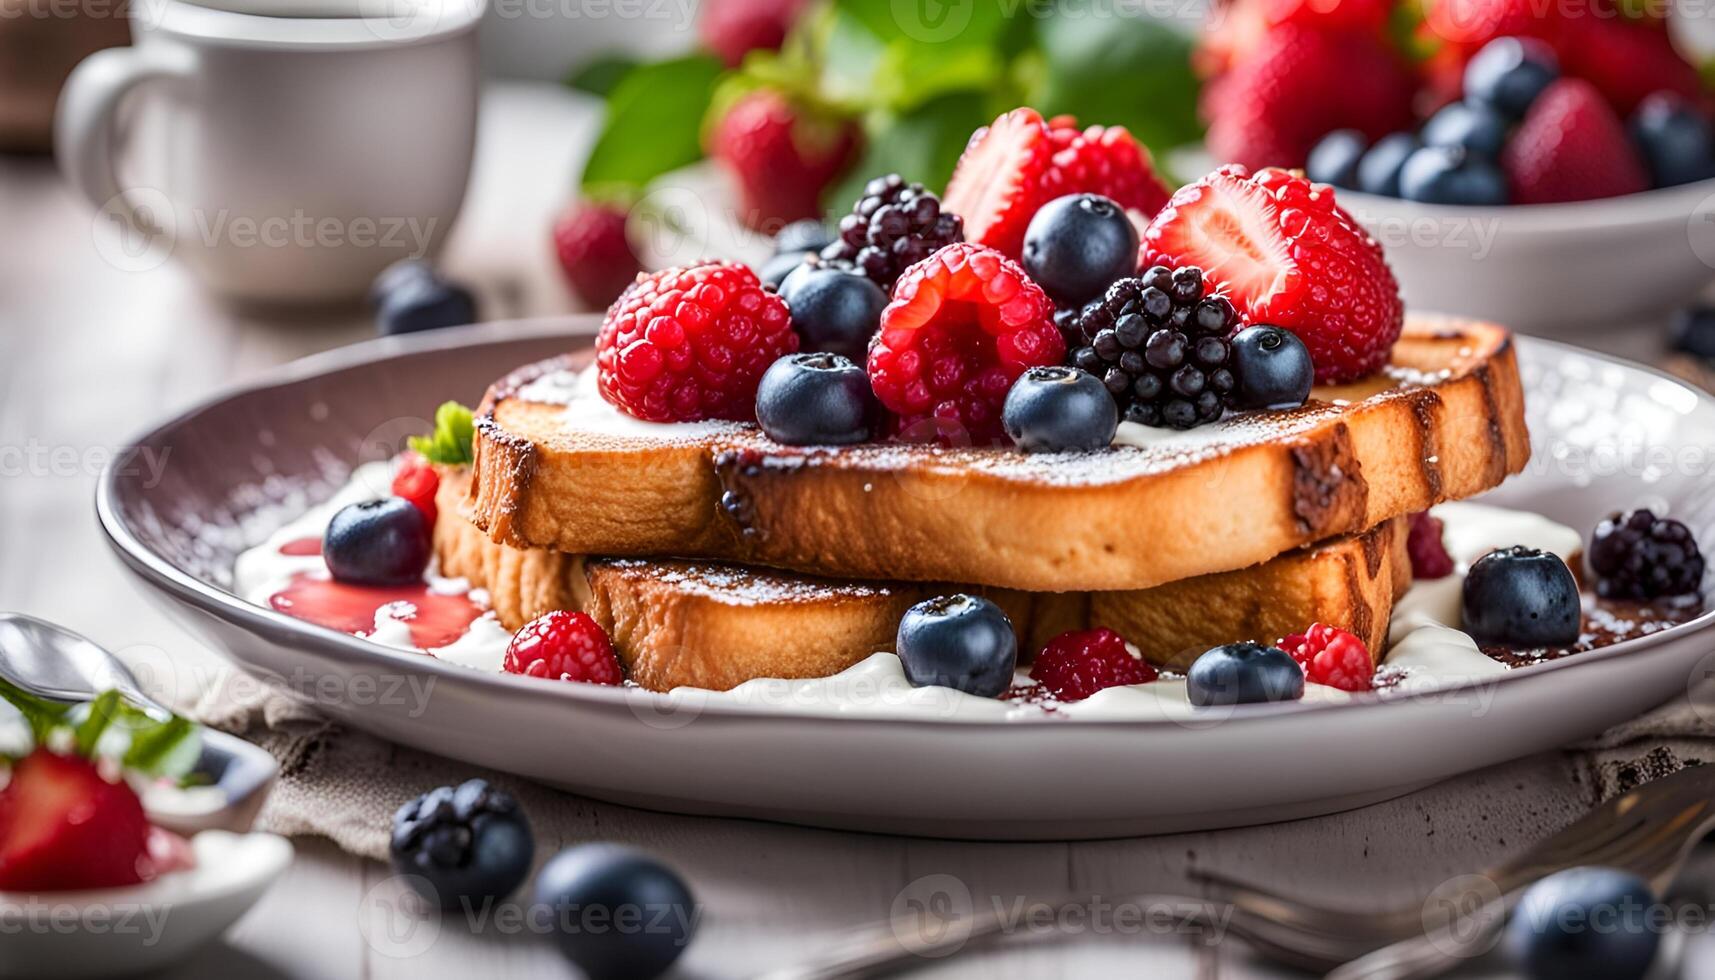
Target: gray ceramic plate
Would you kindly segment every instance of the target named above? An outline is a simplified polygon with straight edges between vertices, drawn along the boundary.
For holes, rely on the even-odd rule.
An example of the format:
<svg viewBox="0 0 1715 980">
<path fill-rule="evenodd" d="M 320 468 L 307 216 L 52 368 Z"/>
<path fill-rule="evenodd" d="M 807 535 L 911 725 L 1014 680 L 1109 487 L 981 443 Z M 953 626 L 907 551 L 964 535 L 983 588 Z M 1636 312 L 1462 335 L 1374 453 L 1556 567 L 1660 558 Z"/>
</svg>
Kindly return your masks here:
<svg viewBox="0 0 1715 980">
<path fill-rule="evenodd" d="M 487 326 L 363 344 L 297 362 L 268 379 L 210 400 L 139 437 L 105 474 L 97 495 L 99 517 L 121 559 L 183 619 L 250 672 L 277 677 L 349 724 L 409 745 L 621 802 L 685 812 L 743 815 L 838 827 L 959 837 L 1056 838 L 1123 835 L 1236 825 L 1322 813 L 1387 798 L 1436 780 L 1587 737 L 1675 696 L 1715 669 L 1710 615 L 1651 637 L 1426 696 L 1331 705 L 1248 706 L 1215 723 L 1081 721 L 1017 723 L 816 716 L 786 705 L 760 709 L 710 700 L 672 707 L 650 693 L 481 674 L 328 631 L 246 603 L 227 591 L 234 555 L 343 481 L 353 464 L 390 455 L 446 397 L 474 401 L 488 382 L 518 364 L 586 343 L 595 321 L 580 319 Z M 1611 509 L 1664 504 L 1715 545 L 1715 400 L 1663 375 L 1560 345 L 1520 340 L 1537 452 L 1529 469 L 1491 497 L 1585 529 Z M 140 452 L 165 462 L 158 480 L 138 461 Z"/>
</svg>

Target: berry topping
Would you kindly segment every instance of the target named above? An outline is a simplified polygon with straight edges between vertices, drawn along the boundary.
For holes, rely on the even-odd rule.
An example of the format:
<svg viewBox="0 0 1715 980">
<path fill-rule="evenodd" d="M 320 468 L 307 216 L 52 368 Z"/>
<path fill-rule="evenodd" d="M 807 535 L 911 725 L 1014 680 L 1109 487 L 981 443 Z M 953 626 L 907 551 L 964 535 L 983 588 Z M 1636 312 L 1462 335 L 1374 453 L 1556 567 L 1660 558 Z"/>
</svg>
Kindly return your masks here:
<svg viewBox="0 0 1715 980">
<path fill-rule="evenodd" d="M 1488 106 L 1510 119 L 1522 118 L 1536 99 L 1558 76 L 1558 65 L 1552 49 L 1540 40 L 1504 36 L 1488 43 L 1464 66 L 1463 83 L 1465 99 Z"/>
<path fill-rule="evenodd" d="M 697 10 L 697 26 L 699 39 L 707 49 L 717 54 L 728 68 L 737 68 L 747 53 L 754 50 L 779 50 L 791 27 L 807 4 L 805 0 L 705 0 Z"/>
<path fill-rule="evenodd" d="M 1275 327 L 1263 325 L 1243 329 L 1232 340 L 1232 372 L 1236 381 L 1230 404 L 1235 408 L 1279 410 L 1301 406 L 1308 400 L 1314 382 L 1314 368 L 1308 349 L 1296 335 Z"/>
<path fill-rule="evenodd" d="M 535 879 L 530 920 L 554 924 L 554 939 L 563 955 L 586 977 L 649 980 L 665 973 L 691 942 L 701 910 L 682 878 L 660 862 L 634 850 L 610 844 L 580 844 L 558 854 L 545 863 Z"/>
<path fill-rule="evenodd" d="M 1302 666 L 1307 681 L 1351 692 L 1371 690 L 1375 666 L 1369 650 L 1359 638 L 1345 630 L 1319 623 L 1309 627 L 1305 633 L 1292 635 L 1281 640 L 1278 645 Z"/>
<path fill-rule="evenodd" d="M 1144 251 L 1149 264 L 1172 266 L 1197 265 L 1207 270 L 1211 286 L 1228 297 L 1248 323 L 1269 323 L 1296 333 L 1311 351 L 1318 383 L 1338 383 L 1369 375 L 1383 366 L 1403 327 L 1404 309 L 1398 287 L 1377 242 L 1337 204 L 1331 188 L 1271 167 L 1252 175 L 1242 168 L 1229 165 L 1178 191 L 1144 233 Z"/>
<path fill-rule="evenodd" d="M 1504 175 L 1488 158 L 1456 146 L 1427 146 L 1416 150 L 1406 161 L 1399 174 L 1399 195 L 1405 199 L 1432 204 L 1479 206 L 1499 206 L 1509 202 L 1509 191 Z"/>
<path fill-rule="evenodd" d="M 1502 155 L 1502 165 L 1513 190 L 1514 202 L 1523 204 L 1556 203 L 1610 197 L 1638 192 L 1649 188 L 1648 176 L 1619 119 L 1594 86 L 1580 78 L 1565 78 L 1551 84 L 1531 107 Z"/>
<path fill-rule="evenodd" d="M 1206 296 L 1202 270 L 1190 265 L 1173 271 L 1156 265 L 1139 276 L 1116 281 L 1102 298 L 1086 305 L 1077 323 L 1082 345 L 1071 355 L 1074 365 L 1100 378 L 1127 421 L 1153 426 L 1186 429 L 1221 418 L 1236 382 L 1231 369 L 1231 334 L 1238 320 L 1232 304 L 1223 296 Z"/>
<path fill-rule="evenodd" d="M 884 290 L 891 290 L 903 271 L 944 246 L 964 240 L 964 223 L 959 215 L 942 209 L 940 200 L 918 183 L 907 184 L 898 174 L 870 180 L 852 212 L 839 220 L 839 237 L 821 251 L 824 259 L 850 263 Z"/>
<path fill-rule="evenodd" d="M 1528 980 L 1570 980 L 1574 978 L 1640 978 L 1648 976 L 1665 928 L 1660 924 L 1674 914 L 1658 902 L 1648 883 L 1634 874 L 1604 867 L 1577 867 L 1544 877 L 1527 888 L 1507 924 L 1503 948 L 1517 971 Z"/>
<path fill-rule="evenodd" d="M 622 683 L 623 673 L 609 638 L 599 625 L 585 613 L 556 610 L 532 620 L 517 631 L 507 649 L 503 665 L 504 672 L 540 678 L 613 686 Z"/>
<path fill-rule="evenodd" d="M 421 512 L 426 528 L 431 534 L 438 516 L 436 496 L 439 486 L 439 476 L 435 469 L 420 455 L 412 452 L 404 455 L 390 487 L 392 495 L 407 500 Z"/>
<path fill-rule="evenodd" d="M 422 511 L 410 501 L 397 496 L 350 504 L 334 514 L 324 532 L 322 554 L 333 579 L 350 584 L 376 586 L 398 586 L 419 582 L 430 560 L 430 527 Z"/>
<path fill-rule="evenodd" d="M 576 202 L 555 221 L 552 233 L 556 253 L 564 276 L 579 300 L 590 309 L 606 309 L 643 270 L 641 264 L 627 237 L 627 212 L 622 208 L 590 202 Z"/>
<path fill-rule="evenodd" d="M 962 594 L 930 598 L 911 607 L 903 616 L 898 629 L 896 648 L 909 682 L 915 687 L 934 686 L 948 687 L 980 697 L 996 697 L 1009 689 L 1017 662 L 1017 642 L 1012 623 L 1002 610 L 988 599 Z"/>
<path fill-rule="evenodd" d="M 869 342 L 878 328 L 882 311 L 888 303 L 888 296 L 875 282 L 846 265 L 818 263 L 802 266 L 786 277 L 779 290 L 790 311 L 792 327 L 799 333 L 802 348 L 807 351 L 836 353 L 857 362 L 864 360 Z"/>
<path fill-rule="evenodd" d="M 1075 367 L 1050 366 L 1030 369 L 1015 382 L 1008 394 L 1003 407 L 1003 423 L 1008 435 L 1018 447 L 1028 452 L 1093 451 L 1109 447 L 1117 430 L 1118 412 L 1113 398 L 1098 378 Z"/>
<path fill-rule="evenodd" d="M 1377 141 L 1360 159 L 1356 172 L 1356 188 L 1362 192 L 1382 196 L 1399 197 L 1401 171 L 1408 158 L 1420 147 L 1413 133 L 1393 133 Z"/>
<path fill-rule="evenodd" d="M 907 430 L 922 422 L 933 421 L 945 439 L 947 429 L 962 429 L 978 444 L 997 442 L 1002 437 L 1001 408 L 1012 382 L 1028 368 L 1061 363 L 1065 351 L 1063 339 L 1053 323 L 1051 300 L 1016 263 L 989 247 L 965 243 L 947 246 L 905 272 L 895 289 L 893 300 L 882 313 L 880 331 L 868 354 L 868 374 L 880 402 L 898 416 L 901 429 Z"/>
<path fill-rule="evenodd" d="M 944 194 L 944 208 L 964 218 L 966 240 L 995 248 L 1007 256 L 1019 256 L 1026 227 L 1040 203 L 1040 187 L 1054 148 L 1049 129 L 1040 114 L 1029 108 L 1018 108 L 1001 116 L 989 126 L 977 129 L 960 158 Z"/>
<path fill-rule="evenodd" d="M 875 411 L 874 400 L 865 372 L 848 358 L 830 353 L 799 353 L 780 358 L 764 375 L 757 392 L 757 419 L 764 433 L 776 441 L 788 445 L 848 445 L 868 440 Z"/>
<path fill-rule="evenodd" d="M 1576 579 L 1557 555 L 1521 546 L 1490 552 L 1472 565 L 1463 584 L 1463 630 L 1481 645 L 1520 649 L 1563 647 L 1576 642 L 1580 634 L 1581 606 Z"/>
<path fill-rule="evenodd" d="M 1313 182 L 1330 184 L 1338 187 L 1356 189 L 1358 185 L 1358 167 L 1368 148 L 1368 142 L 1360 131 L 1343 128 L 1330 133 L 1321 139 L 1309 153 L 1305 167 L 1306 175 Z"/>
<path fill-rule="evenodd" d="M 745 421 L 753 418 L 756 383 L 774 360 L 799 348 L 785 301 L 765 290 L 753 272 L 739 264 L 712 262 L 669 269 L 642 277 L 609 309 L 596 342 L 599 390 L 605 399 L 635 418 L 658 422 L 722 419 Z"/>
<path fill-rule="evenodd" d="M 1037 198 L 1040 205 L 1069 194 L 1082 193 L 1096 194 L 1112 200 L 1123 209 L 1138 212 L 1144 220 L 1150 219 L 1166 202 L 1172 193 L 1155 171 L 1149 151 L 1123 126 L 1106 127 L 1097 125 L 1080 130 L 1072 117 L 1057 117 L 1049 122 L 1050 160 L 1042 176 Z"/>
<path fill-rule="evenodd" d="M 1640 151 L 1654 185 L 1660 187 L 1680 185 L 1715 177 L 1715 135 L 1707 118 L 1682 97 L 1670 92 L 1659 92 L 1646 97 L 1634 112 L 1629 123 L 1629 131 Z"/>
<path fill-rule="evenodd" d="M 1286 651 L 1252 642 L 1242 642 L 1213 648 L 1197 658 L 1186 673 L 1187 693 L 1192 705 L 1211 706 L 1296 700 L 1304 696 L 1305 672 Z"/>
<path fill-rule="evenodd" d="M 1705 561 L 1689 528 L 1679 521 L 1657 517 L 1651 510 L 1641 509 L 1623 515 L 1616 513 L 1603 520 L 1594 531 L 1588 555 L 1589 568 L 1597 575 L 1597 591 L 1602 598 L 1643 600 L 1696 593 L 1700 587 L 1705 571 Z"/>
<path fill-rule="evenodd" d="M 125 781 L 104 778 L 94 761 L 37 748 L 12 766 L 9 780 L 0 794 L 0 892 L 39 892 L 110 888 L 135 885 L 153 876 L 155 868 L 149 856 L 150 826 L 138 796 Z"/>
<path fill-rule="evenodd" d="M 441 278 L 426 262 L 406 260 L 383 271 L 376 279 L 370 295 L 374 307 L 378 332 L 384 335 L 405 334 L 473 323 L 478 319 L 475 302 L 470 290 Z"/>
<path fill-rule="evenodd" d="M 1098 628 L 1084 631 L 1070 631 L 1053 638 L 1036 657 L 1031 668 L 1031 677 L 1062 702 L 1080 701 L 1099 691 L 1111 687 L 1148 683 L 1157 679 L 1157 671 L 1117 633 L 1110 629 Z"/>
<path fill-rule="evenodd" d="M 1426 511 L 1410 515 L 1407 548 L 1411 563 L 1413 579 L 1426 581 L 1444 578 L 1455 571 L 1455 563 L 1443 542 L 1443 522 Z"/>
<path fill-rule="evenodd" d="M 1063 196 L 1044 205 L 1029 222 L 1023 245 L 1022 266 L 1061 306 L 1076 306 L 1102 294 L 1113 281 L 1134 273 L 1139 241 L 1137 229 L 1121 208 L 1111 199 L 1093 194 Z"/>
<path fill-rule="evenodd" d="M 859 130 L 852 121 L 819 113 L 778 91 L 762 87 L 737 98 L 710 131 L 709 154 L 723 166 L 740 189 L 742 222 L 753 229 L 772 230 L 783 224 L 821 215 L 820 196 L 856 155 L 859 145 Z"/>
<path fill-rule="evenodd" d="M 425 897 L 445 910 L 459 909 L 484 900 L 505 898 L 523 881 L 530 871 L 534 848 L 529 824 L 514 798 L 477 778 L 455 787 L 441 786 L 401 806 L 394 816 L 390 848 L 391 866 Z"/>
<path fill-rule="evenodd" d="M 1498 157 L 1506 140 L 1508 121 L 1499 111 L 1481 103 L 1469 102 L 1447 104 L 1426 122 L 1421 131 L 1421 140 L 1428 147 L 1458 147 L 1471 154 L 1491 159 Z"/>
</svg>

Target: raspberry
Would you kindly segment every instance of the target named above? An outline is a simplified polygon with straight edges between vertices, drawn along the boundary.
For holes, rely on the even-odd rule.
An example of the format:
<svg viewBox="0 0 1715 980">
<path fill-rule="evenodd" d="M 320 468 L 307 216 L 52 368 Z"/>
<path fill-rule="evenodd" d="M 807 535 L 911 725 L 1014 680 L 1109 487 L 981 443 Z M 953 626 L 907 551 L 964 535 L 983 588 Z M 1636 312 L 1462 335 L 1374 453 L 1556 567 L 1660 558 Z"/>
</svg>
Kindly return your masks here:
<svg viewBox="0 0 1715 980">
<path fill-rule="evenodd" d="M 517 632 L 507 649 L 503 665 L 504 672 L 540 678 L 574 681 L 612 686 L 622 683 L 623 672 L 608 636 L 594 620 L 585 613 L 556 610 L 529 622 Z"/>
<path fill-rule="evenodd" d="M 1079 701 L 1109 687 L 1147 683 L 1157 679 L 1157 670 L 1112 629 L 1098 628 L 1084 631 L 1070 631 L 1053 638 L 1037 656 L 1031 668 L 1031 676 L 1061 702 Z"/>
<path fill-rule="evenodd" d="M 885 291 L 891 291 L 901 272 L 943 246 L 963 240 L 963 221 L 958 215 L 942 210 L 939 199 L 917 183 L 907 184 L 898 174 L 870 180 L 859 203 L 839 222 L 839 239 L 821 252 L 824 261 L 849 262 Z"/>
<path fill-rule="evenodd" d="M 897 430 L 912 430 L 918 423 L 934 421 L 943 441 L 950 441 L 947 427 L 964 430 L 977 445 L 1004 440 L 1000 411 L 1010 386 L 1027 368 L 1060 363 L 1065 353 L 1064 342 L 1052 319 L 1053 307 L 1045 292 L 1013 261 L 991 248 L 969 243 L 948 245 L 906 271 L 895 288 L 893 300 L 883 311 L 878 332 L 870 347 L 867 370 L 878 400 L 898 417 Z"/>
<path fill-rule="evenodd" d="M 1068 194 L 1093 193 L 1109 198 L 1127 209 L 1139 212 L 1144 220 L 1151 218 L 1169 199 L 1171 192 L 1154 170 L 1149 152 L 1122 126 L 1109 127 L 1093 126 L 1080 130 L 1072 117 L 1056 117 L 1050 124 L 1051 159 L 1041 178 L 1038 206 Z"/>
<path fill-rule="evenodd" d="M 1014 259 L 1019 258 L 1027 225 L 1041 203 L 1040 186 L 1054 147 L 1047 125 L 1035 109 L 1019 108 L 1007 113 L 973 134 L 946 187 L 944 208 L 964 218 L 966 240 L 991 247 Z"/>
<path fill-rule="evenodd" d="M 439 485 L 439 476 L 430 464 L 418 454 L 412 452 L 404 455 L 391 486 L 391 494 L 409 501 L 423 515 L 425 527 L 432 533 L 438 514 L 436 496 Z"/>
<path fill-rule="evenodd" d="M 1413 578 L 1419 580 L 1433 580 L 1443 578 L 1455 572 L 1455 564 L 1443 541 L 1443 522 L 1426 512 L 1410 515 L 1407 548 L 1411 563 Z"/>
<path fill-rule="evenodd" d="M 643 269 L 626 235 L 627 213 L 622 209 L 599 204 L 580 202 L 572 205 L 556 220 L 552 231 L 555 248 L 564 276 L 579 300 L 591 309 L 604 309 L 615 300 Z"/>
<path fill-rule="evenodd" d="M 736 68 L 751 50 L 778 50 L 805 5 L 807 0 L 705 0 L 698 9 L 698 33 L 703 45 L 719 56 L 727 67 Z"/>
<path fill-rule="evenodd" d="M 822 216 L 821 195 L 846 168 L 857 153 L 859 129 L 851 120 L 819 114 L 773 89 L 758 89 L 736 100 L 711 131 L 709 154 L 725 166 L 741 190 L 744 224 L 754 229 L 773 232 L 785 223 Z"/>
<path fill-rule="evenodd" d="M 1622 123 L 1593 85 L 1580 79 L 1564 78 L 1552 83 L 1533 103 L 1502 153 L 1501 163 L 1517 204 L 1536 204 L 1589 200 L 1640 192 L 1649 188 L 1647 172 Z"/>
<path fill-rule="evenodd" d="M 1269 324 L 1291 331 L 1304 341 L 1315 365 L 1318 384 L 1341 383 L 1373 373 L 1383 367 L 1404 325 L 1404 307 L 1397 284 L 1376 241 L 1337 204 L 1333 189 L 1279 169 L 1264 169 L 1253 176 L 1243 167 L 1229 165 L 1179 190 L 1144 232 L 1143 265 L 1201 266 L 1212 289 L 1229 297 L 1247 325 Z"/>
<path fill-rule="evenodd" d="M 596 342 L 599 389 L 605 399 L 636 418 L 658 422 L 722 419 L 745 421 L 754 419 L 755 391 L 762 375 L 776 359 L 799 348 L 784 301 L 764 288 L 752 270 L 734 263 L 712 262 L 666 270 L 639 278 L 609 310 Z"/>
<path fill-rule="evenodd" d="M 1286 637 L 1276 645 L 1290 654 L 1305 670 L 1307 681 L 1351 692 L 1371 690 L 1374 673 L 1374 663 L 1364 643 L 1352 633 L 1319 623 L 1311 625 L 1305 633 Z"/>
<path fill-rule="evenodd" d="M 1651 510 L 1641 509 L 1623 515 L 1618 513 L 1608 516 L 1595 530 L 1588 556 L 1590 567 L 1598 575 L 1597 590 L 1601 597 L 1611 599 L 1645 599 L 1690 594 L 1699 590 L 1705 569 L 1705 561 L 1689 528 L 1679 521 L 1657 517 Z"/>
</svg>

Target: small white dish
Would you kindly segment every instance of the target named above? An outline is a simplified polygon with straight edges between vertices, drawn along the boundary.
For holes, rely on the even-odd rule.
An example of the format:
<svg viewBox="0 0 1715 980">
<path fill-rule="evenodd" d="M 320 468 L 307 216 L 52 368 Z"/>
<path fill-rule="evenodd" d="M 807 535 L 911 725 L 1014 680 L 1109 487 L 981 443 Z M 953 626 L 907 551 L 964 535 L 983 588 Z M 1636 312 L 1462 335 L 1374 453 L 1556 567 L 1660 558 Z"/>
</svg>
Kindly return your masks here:
<svg viewBox="0 0 1715 980">
<path fill-rule="evenodd" d="M 35 894 L 0 892 L 0 977 L 57 980 L 134 975 L 160 969 L 181 960 L 221 935 L 249 910 L 292 863 L 293 847 L 285 838 L 263 833 L 238 834 L 207 830 L 190 840 L 197 867 L 165 875 L 147 884 L 117 889 Z"/>
</svg>

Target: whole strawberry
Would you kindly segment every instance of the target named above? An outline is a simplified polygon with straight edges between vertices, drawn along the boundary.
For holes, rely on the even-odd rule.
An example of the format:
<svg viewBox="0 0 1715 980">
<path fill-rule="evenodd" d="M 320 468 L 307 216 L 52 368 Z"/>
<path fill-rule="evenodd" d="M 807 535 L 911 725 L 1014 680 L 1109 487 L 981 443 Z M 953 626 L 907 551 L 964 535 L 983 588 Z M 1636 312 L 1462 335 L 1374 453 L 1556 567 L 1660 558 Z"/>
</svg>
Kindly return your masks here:
<svg viewBox="0 0 1715 980">
<path fill-rule="evenodd" d="M 823 191 L 852 163 L 859 147 L 859 129 L 851 120 L 818 113 L 772 89 L 758 89 L 739 98 L 728 108 L 711 133 L 709 151 L 728 171 L 741 191 L 741 220 L 751 228 L 771 232 L 790 222 L 820 216 Z"/>
<path fill-rule="evenodd" d="M 1314 29 L 1353 32 L 1379 38 L 1387 28 L 1393 8 L 1392 0 L 1231 0 L 1217 7 L 1218 13 L 1207 19 L 1193 56 L 1195 68 L 1207 78 L 1222 74 L 1251 57 L 1267 36 L 1285 24 Z"/>
<path fill-rule="evenodd" d="M 719 56 L 728 67 L 736 67 L 748 52 L 755 50 L 778 50 L 799 15 L 806 5 L 806 0 L 704 0 L 699 8 L 698 33 L 703 45 Z"/>
<path fill-rule="evenodd" d="M 1244 325 L 1271 325 L 1294 332 L 1310 351 L 1318 384 L 1341 383 L 1368 375 L 1382 368 L 1403 327 L 1404 308 L 1397 283 L 1376 241 L 1336 203 L 1333 189 L 1273 167 L 1251 174 L 1244 167 L 1229 165 L 1179 190 L 1144 232 L 1141 266 L 1200 266 L 1206 282 L 1235 306 Z"/>
<path fill-rule="evenodd" d="M 604 309 L 615 300 L 643 269 L 626 235 L 627 212 L 619 207 L 591 202 L 577 202 L 568 207 L 554 223 L 553 236 L 556 253 L 566 280 L 579 300 L 589 308 Z"/>
<path fill-rule="evenodd" d="M 1552 83 L 1532 105 L 1502 154 L 1502 164 L 1517 203 L 1532 204 L 1589 200 L 1639 192 L 1649 187 L 1647 172 L 1621 122 L 1594 85 L 1582 79 L 1562 79 Z"/>
<path fill-rule="evenodd" d="M 1353 32 L 1331 31 L 1287 25 L 1268 33 L 1249 57 L 1205 87 L 1200 109 L 1209 123 L 1207 145 L 1217 160 L 1252 167 L 1302 167 L 1314 145 L 1325 135 L 1337 129 L 1356 129 L 1372 140 L 1395 131 L 1412 128 L 1416 80 L 1406 63 L 1381 39 Z"/>
<path fill-rule="evenodd" d="M 1559 55 L 1565 74 L 1589 80 L 1621 117 L 1628 115 L 1647 96 L 1656 91 L 1672 92 L 1700 106 L 1709 103 L 1697 68 L 1675 49 L 1665 22 L 1658 20 L 1636 20 L 1621 16 L 1605 17 L 1586 16 L 1567 19 L 1560 29 Z"/>
</svg>

